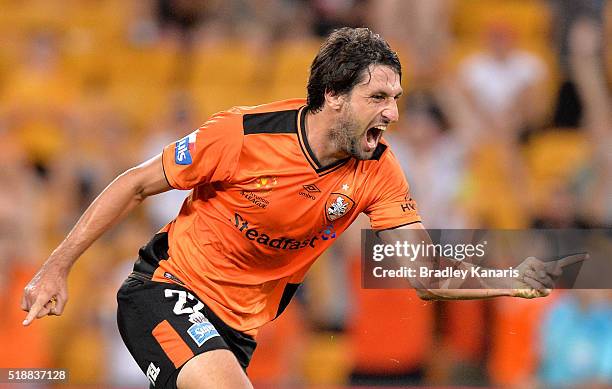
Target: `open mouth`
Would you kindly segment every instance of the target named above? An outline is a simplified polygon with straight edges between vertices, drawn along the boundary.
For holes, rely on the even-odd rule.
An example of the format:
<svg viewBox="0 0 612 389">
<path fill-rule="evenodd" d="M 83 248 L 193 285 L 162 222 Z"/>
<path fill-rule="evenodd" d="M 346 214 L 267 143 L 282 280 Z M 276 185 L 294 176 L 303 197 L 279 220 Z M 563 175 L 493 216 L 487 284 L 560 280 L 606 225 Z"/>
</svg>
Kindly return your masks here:
<svg viewBox="0 0 612 389">
<path fill-rule="evenodd" d="M 365 140 L 366 140 L 366 144 L 369 149 L 368 151 L 374 150 L 377 146 L 379 141 L 382 136 L 383 132 L 386 130 L 386 126 L 376 126 L 370 128 L 366 131 L 366 135 Z"/>
</svg>

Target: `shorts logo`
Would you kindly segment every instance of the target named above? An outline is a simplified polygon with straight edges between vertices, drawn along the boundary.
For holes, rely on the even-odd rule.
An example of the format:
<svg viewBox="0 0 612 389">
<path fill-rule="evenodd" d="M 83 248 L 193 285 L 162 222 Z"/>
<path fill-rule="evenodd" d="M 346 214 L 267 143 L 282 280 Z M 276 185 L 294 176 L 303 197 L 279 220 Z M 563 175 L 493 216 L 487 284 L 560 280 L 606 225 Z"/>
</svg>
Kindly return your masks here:
<svg viewBox="0 0 612 389">
<path fill-rule="evenodd" d="M 164 278 L 171 280 L 181 285 L 184 285 L 184 283 L 177 278 L 177 277 L 172 274 L 168 272 L 164 272 Z"/>
<path fill-rule="evenodd" d="M 326 203 L 326 216 L 329 221 L 332 222 L 340 218 L 348 213 L 352 209 L 355 204 L 354 201 L 344 194 L 338 193 L 332 193 L 328 199 Z"/>
<path fill-rule="evenodd" d="M 172 298 L 177 297 L 177 301 L 174 306 L 173 311 L 174 314 L 179 315 L 189 314 L 188 319 L 192 324 L 187 331 L 190 336 L 199 347 L 200 347 L 209 339 L 220 335 L 216 329 L 201 311 L 205 307 L 204 304 L 191 293 L 183 290 L 165 289 L 164 292 L 166 298 Z M 196 303 L 191 307 L 187 307 L 189 300 Z"/>
<path fill-rule="evenodd" d="M 149 380 L 153 386 L 155 386 L 155 382 L 159 374 L 160 370 L 160 368 L 155 366 L 152 361 L 148 366 L 147 370 L 146 375 Z"/>
<path fill-rule="evenodd" d="M 218 332 L 214 326 L 210 322 L 206 321 L 193 324 L 188 330 L 188 333 L 190 336 L 200 348 L 205 342 L 214 337 L 220 336 Z"/>
<path fill-rule="evenodd" d="M 175 147 L 175 163 L 181 165 L 189 165 L 192 163 L 192 159 L 191 152 L 195 151 L 196 138 L 197 130 L 184 138 L 176 142 Z"/>
</svg>

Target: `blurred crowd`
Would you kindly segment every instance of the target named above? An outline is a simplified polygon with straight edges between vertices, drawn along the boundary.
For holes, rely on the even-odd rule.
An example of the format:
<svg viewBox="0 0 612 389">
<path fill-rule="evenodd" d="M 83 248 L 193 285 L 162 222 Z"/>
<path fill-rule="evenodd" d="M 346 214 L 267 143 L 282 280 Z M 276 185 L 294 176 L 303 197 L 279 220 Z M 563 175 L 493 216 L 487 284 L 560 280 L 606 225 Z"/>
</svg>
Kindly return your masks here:
<svg viewBox="0 0 612 389">
<path fill-rule="evenodd" d="M 385 135 L 403 166 L 427 228 L 611 228 L 612 217 L 612 4 L 604 0 L 121 0 L 0 0 L 0 175 L 4 183 L 0 196 L 0 305 L 4 316 L 0 323 L 0 367 L 68 367 L 72 383 L 129 387 L 148 384 L 120 341 L 115 322 L 115 292 L 129 272 L 138 248 L 177 213 L 186 192 L 172 191 L 153 198 L 94 245 L 77 264 L 71 276 L 70 301 L 62 318 L 47 318 L 24 330 L 19 306 L 22 288 L 96 195 L 119 173 L 160 152 L 163 146 L 196 129 L 211 113 L 231 107 L 304 96 L 308 69 L 323 36 L 339 26 L 368 26 L 385 37 L 399 54 L 404 70 L 400 122 Z M 282 317 L 262 329 L 249 375 L 261 387 L 316 385 L 488 385 L 506 387 L 609 387 L 612 383 L 612 291 L 603 290 L 554 292 L 549 298 L 536 300 L 505 299 L 443 303 L 423 302 L 411 291 L 360 289 L 359 228 L 368 226 L 362 219 L 314 266 L 297 300 Z"/>
</svg>

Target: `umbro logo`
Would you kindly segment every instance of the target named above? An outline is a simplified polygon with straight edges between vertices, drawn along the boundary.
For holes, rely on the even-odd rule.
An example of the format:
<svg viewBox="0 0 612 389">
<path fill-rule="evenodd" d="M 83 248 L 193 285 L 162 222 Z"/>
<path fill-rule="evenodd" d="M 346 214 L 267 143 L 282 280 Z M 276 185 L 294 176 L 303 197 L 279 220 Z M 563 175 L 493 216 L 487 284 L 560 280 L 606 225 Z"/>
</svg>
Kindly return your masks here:
<svg viewBox="0 0 612 389">
<path fill-rule="evenodd" d="M 313 184 L 309 184 L 307 185 L 303 185 L 303 187 L 307 192 L 312 193 L 317 193 L 321 192 L 319 188 L 315 185 Z"/>
<path fill-rule="evenodd" d="M 315 193 L 319 193 L 321 192 L 319 188 L 316 185 L 312 184 L 306 184 L 308 185 L 303 185 L 304 191 L 298 191 L 299 195 L 303 197 L 314 201 L 317 198 L 312 194 Z"/>
</svg>

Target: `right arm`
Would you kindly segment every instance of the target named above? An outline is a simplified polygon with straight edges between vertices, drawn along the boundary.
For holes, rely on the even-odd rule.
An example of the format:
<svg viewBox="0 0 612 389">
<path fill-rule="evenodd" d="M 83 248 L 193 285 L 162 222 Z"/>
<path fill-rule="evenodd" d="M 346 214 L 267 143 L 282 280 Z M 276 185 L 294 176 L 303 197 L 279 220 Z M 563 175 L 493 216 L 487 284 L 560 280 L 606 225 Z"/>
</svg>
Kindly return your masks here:
<svg viewBox="0 0 612 389">
<path fill-rule="evenodd" d="M 72 266 L 81 255 L 106 231 L 120 221 L 148 196 L 164 192 L 172 189 L 165 176 L 162 164 L 162 158 L 161 154 L 141 164 L 128 170 L 119 176 L 97 197 L 84 213 L 68 235 L 52 253 L 25 288 L 21 304 L 22 309 L 29 312 L 23 324 L 27 326 L 36 318 L 40 318 L 47 315 L 61 315 L 68 298 L 67 287 L 67 277 Z"/>
</svg>

